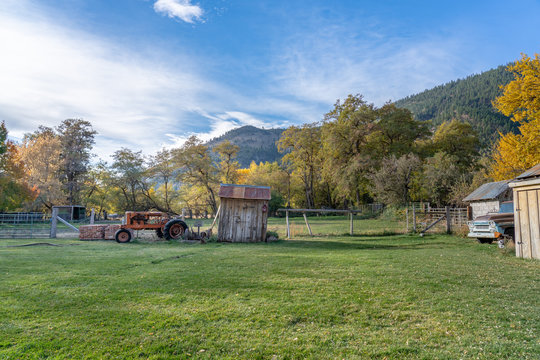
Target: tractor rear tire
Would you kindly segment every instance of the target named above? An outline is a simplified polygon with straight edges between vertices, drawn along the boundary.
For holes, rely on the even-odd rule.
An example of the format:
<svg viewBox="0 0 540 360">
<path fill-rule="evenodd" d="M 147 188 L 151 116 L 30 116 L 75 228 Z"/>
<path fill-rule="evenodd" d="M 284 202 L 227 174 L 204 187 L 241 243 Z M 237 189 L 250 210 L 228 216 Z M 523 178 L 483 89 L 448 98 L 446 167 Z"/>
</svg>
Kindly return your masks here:
<svg viewBox="0 0 540 360">
<path fill-rule="evenodd" d="M 185 234 L 187 234 L 188 227 L 186 223 L 179 219 L 173 219 L 165 224 L 163 232 L 165 239 L 170 240 L 175 240 L 182 239 Z"/>
<path fill-rule="evenodd" d="M 131 241 L 132 236 L 130 231 L 126 229 L 119 229 L 115 234 L 115 240 L 119 243 L 127 243 Z"/>
</svg>

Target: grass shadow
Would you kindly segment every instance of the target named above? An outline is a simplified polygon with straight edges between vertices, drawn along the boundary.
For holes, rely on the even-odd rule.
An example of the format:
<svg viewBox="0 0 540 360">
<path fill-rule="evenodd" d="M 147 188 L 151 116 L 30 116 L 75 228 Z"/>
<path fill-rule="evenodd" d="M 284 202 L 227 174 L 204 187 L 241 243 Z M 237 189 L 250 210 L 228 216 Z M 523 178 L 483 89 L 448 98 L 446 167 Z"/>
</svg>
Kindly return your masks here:
<svg viewBox="0 0 540 360">
<path fill-rule="evenodd" d="M 402 243 L 396 243 L 395 239 L 393 244 L 380 244 L 380 238 L 374 237 L 373 240 L 378 240 L 377 242 L 359 241 L 346 241 L 312 240 L 286 240 L 275 242 L 273 246 L 282 246 L 285 248 L 293 248 L 298 249 L 300 248 L 314 250 L 312 249 L 329 250 L 416 250 L 447 245 L 447 242 L 439 241 L 430 242 L 426 241 L 418 242 L 413 242 L 409 241 Z"/>
</svg>

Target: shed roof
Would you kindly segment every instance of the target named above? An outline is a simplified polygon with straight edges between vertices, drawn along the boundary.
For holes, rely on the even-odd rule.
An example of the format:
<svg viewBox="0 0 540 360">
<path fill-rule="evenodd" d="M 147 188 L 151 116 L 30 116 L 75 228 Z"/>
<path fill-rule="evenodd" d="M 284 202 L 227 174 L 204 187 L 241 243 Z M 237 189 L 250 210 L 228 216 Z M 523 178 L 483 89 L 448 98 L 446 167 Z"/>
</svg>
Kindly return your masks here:
<svg viewBox="0 0 540 360">
<path fill-rule="evenodd" d="M 85 208 L 85 206 L 81 205 L 57 205 L 53 206 L 53 208 Z"/>
<path fill-rule="evenodd" d="M 522 180 L 536 177 L 540 177 L 540 163 L 539 163 L 518 176 L 517 176 L 515 180 Z"/>
<path fill-rule="evenodd" d="M 510 180 L 502 180 L 504 181 L 492 182 L 484 184 L 479 187 L 466 197 L 462 201 L 466 202 L 495 199 L 500 195 L 509 189 L 508 182 L 509 184 Z"/>
<path fill-rule="evenodd" d="M 254 200 L 271 200 L 271 188 L 266 186 L 241 185 L 229 184 L 221 184 L 218 196 L 221 198 L 245 199 Z"/>
</svg>

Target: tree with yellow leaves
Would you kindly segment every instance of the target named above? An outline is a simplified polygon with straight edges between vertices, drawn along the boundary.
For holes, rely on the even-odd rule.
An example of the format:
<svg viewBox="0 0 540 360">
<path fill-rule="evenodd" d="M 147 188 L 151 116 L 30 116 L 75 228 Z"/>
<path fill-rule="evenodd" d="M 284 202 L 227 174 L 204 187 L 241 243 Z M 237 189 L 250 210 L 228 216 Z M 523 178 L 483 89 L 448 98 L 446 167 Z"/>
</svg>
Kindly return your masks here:
<svg viewBox="0 0 540 360">
<path fill-rule="evenodd" d="M 513 72 L 515 79 L 503 88 L 503 94 L 494 101 L 493 105 L 501 112 L 507 116 L 512 116 L 512 120 L 520 124 L 519 134 L 509 133 L 501 136 L 494 151 L 494 163 L 491 170 L 491 176 L 496 180 L 511 179 L 540 162 L 540 54 L 535 54 L 534 60 L 523 53 L 522 59 L 509 66 L 508 70 Z"/>
<path fill-rule="evenodd" d="M 66 204 L 66 197 L 62 190 L 62 184 L 58 178 L 58 174 L 60 167 L 61 142 L 57 134 L 50 128 L 44 127 L 40 127 L 36 132 L 24 136 L 22 144 L 18 146 L 19 160 L 21 164 L 24 164 L 25 178 L 29 185 L 35 189 L 37 196 L 32 207 L 33 210 L 46 209 L 50 209 L 55 205 Z"/>
</svg>

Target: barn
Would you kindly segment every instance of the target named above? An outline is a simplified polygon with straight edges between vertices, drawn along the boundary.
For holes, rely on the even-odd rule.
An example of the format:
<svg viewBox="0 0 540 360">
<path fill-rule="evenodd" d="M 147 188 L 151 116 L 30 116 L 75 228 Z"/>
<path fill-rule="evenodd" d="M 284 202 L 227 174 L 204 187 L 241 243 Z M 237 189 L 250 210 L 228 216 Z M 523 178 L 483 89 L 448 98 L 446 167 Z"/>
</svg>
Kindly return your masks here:
<svg viewBox="0 0 540 360">
<path fill-rule="evenodd" d="M 221 184 L 219 192 L 219 196 L 221 200 L 220 211 L 220 216 L 218 230 L 218 241 L 225 242 L 261 242 L 266 241 L 267 222 L 268 212 L 268 204 L 271 197 L 271 192 L 270 187 L 262 186 Z"/>
<path fill-rule="evenodd" d="M 515 233 L 516 257 L 540 259 L 540 164 L 538 164 L 517 177 L 513 182 L 508 185 L 513 189 L 514 197 L 514 211 Z"/>
<path fill-rule="evenodd" d="M 466 197 L 462 201 L 470 204 L 472 211 L 472 220 L 480 216 L 490 213 L 495 213 L 499 212 L 500 204 L 502 202 L 512 200 L 512 190 L 508 185 L 511 180 L 503 180 L 505 181 L 492 182 L 484 184 L 479 187 Z"/>
</svg>

